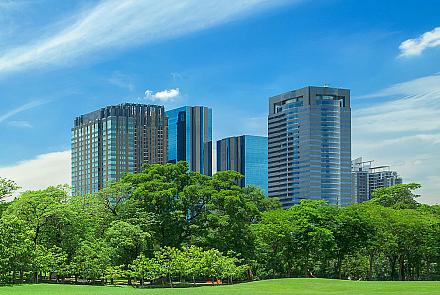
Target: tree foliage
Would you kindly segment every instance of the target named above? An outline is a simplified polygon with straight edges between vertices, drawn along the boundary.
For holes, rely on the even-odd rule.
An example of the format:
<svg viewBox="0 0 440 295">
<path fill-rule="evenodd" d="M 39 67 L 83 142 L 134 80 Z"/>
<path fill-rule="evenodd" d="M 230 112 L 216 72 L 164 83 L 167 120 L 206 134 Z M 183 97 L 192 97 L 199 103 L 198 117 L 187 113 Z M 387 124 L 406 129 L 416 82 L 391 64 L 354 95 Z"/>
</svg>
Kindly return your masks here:
<svg viewBox="0 0 440 295">
<path fill-rule="evenodd" d="M 177 284 L 191 285 L 201 281 L 231 283 L 237 280 L 288 277 L 314 277 L 379 280 L 423 280 L 440 278 L 440 206 L 421 205 L 416 201 L 418 184 L 410 184 L 375 190 L 371 201 L 342 208 L 327 205 L 324 201 L 304 201 L 286 210 L 282 210 L 276 198 L 267 198 L 261 190 L 252 186 L 241 188 L 237 184 L 242 176 L 235 171 L 220 172 L 211 177 L 190 171 L 185 161 L 176 164 L 146 165 L 141 173 L 127 175 L 121 180 L 94 194 L 78 197 L 70 197 L 66 186 L 50 187 L 43 190 L 22 192 L 13 202 L 3 202 L 0 221 L 0 282 L 9 283 L 52 281 L 60 282 L 75 281 L 94 283 L 114 282 L 119 279 L 138 286 L 163 285 L 173 287 Z M 11 182 L 0 180 L 2 196 L 11 194 L 17 186 Z"/>
</svg>

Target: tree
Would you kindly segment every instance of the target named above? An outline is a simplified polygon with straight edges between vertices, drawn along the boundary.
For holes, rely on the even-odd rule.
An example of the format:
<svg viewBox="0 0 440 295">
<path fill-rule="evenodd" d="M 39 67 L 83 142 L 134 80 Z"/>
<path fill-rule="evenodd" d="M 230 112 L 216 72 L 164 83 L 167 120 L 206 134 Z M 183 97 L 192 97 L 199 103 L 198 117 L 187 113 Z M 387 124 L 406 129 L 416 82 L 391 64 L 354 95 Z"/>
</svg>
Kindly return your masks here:
<svg viewBox="0 0 440 295">
<path fill-rule="evenodd" d="M 19 188 L 16 183 L 10 180 L 5 179 L 0 177 L 0 201 L 4 200 L 4 198 L 8 197 L 15 191 Z"/>
<path fill-rule="evenodd" d="M 248 187 L 244 189 L 240 188 L 237 184 L 242 175 L 234 171 L 217 172 L 212 178 L 211 184 L 210 197 L 205 203 L 204 210 L 194 222 L 194 224 L 191 242 L 199 246 L 206 248 L 215 248 L 225 253 L 229 251 L 233 251 L 240 254 L 249 261 L 253 259 L 254 255 L 252 249 L 247 246 L 253 244 L 253 236 L 250 229 L 250 225 L 259 222 L 261 219 L 262 212 L 279 208 L 279 202 L 275 199 L 269 199 L 256 187 Z"/>
<path fill-rule="evenodd" d="M 137 278 L 140 278 L 141 286 L 144 286 L 145 279 L 151 282 L 159 278 L 160 276 L 160 265 L 158 261 L 154 258 L 147 258 L 144 254 L 140 254 L 133 262 L 130 266 L 131 275 Z"/>
<path fill-rule="evenodd" d="M 159 269 L 159 273 L 161 277 L 169 278 L 168 279 L 171 289 L 173 286 L 173 278 L 178 272 L 177 262 L 174 258 L 179 254 L 175 253 L 179 251 L 179 250 L 175 248 L 171 247 L 165 247 L 160 249 L 154 253 L 155 259 L 160 266 Z"/>
<path fill-rule="evenodd" d="M 83 278 L 93 282 L 99 278 L 103 278 L 108 266 L 110 265 L 110 250 L 107 246 L 103 241 L 90 240 L 86 240 L 81 243 L 75 254 L 71 268 L 73 272 Z"/>
<path fill-rule="evenodd" d="M 142 231 L 139 226 L 133 225 L 123 221 L 114 221 L 105 233 L 105 241 L 111 250 L 113 263 L 115 265 L 125 265 L 127 268 L 137 256 L 147 249 L 148 245 L 147 241 L 151 235 Z"/>
<path fill-rule="evenodd" d="M 182 255 L 184 260 L 184 270 L 182 271 L 184 276 L 192 280 L 193 284 L 196 285 L 196 277 L 198 277 L 202 274 L 204 253 L 202 248 L 193 245 L 189 247 L 183 247 L 182 251 Z"/>
<path fill-rule="evenodd" d="M 180 162 L 177 164 L 155 165 L 145 165 L 141 173 L 127 175 L 120 181 L 125 185 L 127 184 L 133 188 L 133 194 L 124 204 L 123 211 L 129 214 L 121 213 L 126 219 L 134 214 L 143 228 L 148 227 L 154 235 L 154 238 L 158 246 L 179 246 L 181 242 L 185 225 L 189 212 L 184 209 L 180 195 L 190 179 L 190 173 L 186 162 Z"/>
<path fill-rule="evenodd" d="M 105 270 L 104 273 L 104 277 L 106 281 L 106 283 L 108 279 L 112 285 L 114 284 L 114 280 L 123 277 L 125 277 L 127 272 L 128 271 L 124 270 L 125 266 L 123 265 L 116 266 L 108 265 Z"/>
<path fill-rule="evenodd" d="M 3 216 L 0 220 L 0 271 L 1 279 L 9 283 L 15 283 L 18 273 L 20 276 L 20 283 L 23 283 L 23 273 L 32 270 L 32 258 L 34 254 L 34 249 L 33 242 L 31 238 L 32 230 L 28 227 L 26 223 L 14 216 Z"/>
<path fill-rule="evenodd" d="M 120 208 L 123 204 L 126 201 L 130 198 L 133 192 L 133 187 L 129 183 L 123 182 L 113 182 L 106 187 L 102 189 L 96 193 L 96 197 L 100 199 L 108 211 L 115 216 L 118 216 Z"/>
<path fill-rule="evenodd" d="M 259 266 L 267 271 L 263 276 L 274 277 L 283 276 L 302 275 L 307 277 L 314 276 L 315 271 L 319 270 L 331 256 L 336 246 L 333 232 L 327 228 L 325 217 L 321 209 L 324 204 L 324 201 L 303 201 L 298 205 L 294 206 L 287 210 L 271 211 L 265 212 L 261 222 L 252 226 L 253 231 L 256 237 L 256 255 Z"/>
<path fill-rule="evenodd" d="M 420 188 L 421 184 L 411 183 L 409 184 L 400 184 L 393 186 L 384 188 L 380 188 L 373 190 L 371 202 L 387 207 L 391 207 L 397 209 L 415 209 L 420 205 L 415 199 L 419 197 L 419 195 L 414 194 L 413 191 Z"/>
<path fill-rule="evenodd" d="M 336 246 L 335 250 L 337 259 L 336 269 L 338 278 L 342 276 L 341 270 L 344 260 L 347 255 L 351 255 L 355 257 L 359 257 L 357 252 L 365 246 L 367 242 L 374 233 L 374 227 L 370 220 L 370 218 L 361 206 L 354 205 L 337 210 L 330 210 L 334 223 L 334 228 L 331 229 L 335 238 Z"/>
</svg>

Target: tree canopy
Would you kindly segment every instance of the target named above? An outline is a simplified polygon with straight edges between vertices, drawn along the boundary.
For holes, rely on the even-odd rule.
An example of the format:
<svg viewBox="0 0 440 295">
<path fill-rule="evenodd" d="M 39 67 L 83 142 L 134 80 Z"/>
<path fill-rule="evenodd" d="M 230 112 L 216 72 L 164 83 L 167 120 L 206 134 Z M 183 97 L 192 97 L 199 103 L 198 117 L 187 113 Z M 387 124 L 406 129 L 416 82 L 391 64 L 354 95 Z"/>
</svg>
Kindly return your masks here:
<svg viewBox="0 0 440 295">
<path fill-rule="evenodd" d="M 259 188 L 251 186 L 243 188 L 237 185 L 241 175 L 234 171 L 220 172 L 211 177 L 190 171 L 185 161 L 176 164 L 146 165 L 141 173 L 128 175 L 95 194 L 71 197 L 66 186 L 50 187 L 43 190 L 23 192 L 0 211 L 0 283 L 50 281 L 64 282 L 69 281 L 112 283 L 117 279 L 142 286 L 153 284 L 173 286 L 177 284 L 195 284 L 200 281 L 231 283 L 237 280 L 288 277 L 313 277 L 376 280 L 423 280 L 440 278 L 440 206 L 418 204 L 414 190 L 421 187 L 417 184 L 399 185 L 374 191 L 372 201 L 341 208 L 327 205 L 324 201 L 304 201 L 286 210 L 281 209 L 277 198 L 267 198 Z M 1 181 L 2 196 L 9 195 L 17 187 L 12 181 Z"/>
</svg>

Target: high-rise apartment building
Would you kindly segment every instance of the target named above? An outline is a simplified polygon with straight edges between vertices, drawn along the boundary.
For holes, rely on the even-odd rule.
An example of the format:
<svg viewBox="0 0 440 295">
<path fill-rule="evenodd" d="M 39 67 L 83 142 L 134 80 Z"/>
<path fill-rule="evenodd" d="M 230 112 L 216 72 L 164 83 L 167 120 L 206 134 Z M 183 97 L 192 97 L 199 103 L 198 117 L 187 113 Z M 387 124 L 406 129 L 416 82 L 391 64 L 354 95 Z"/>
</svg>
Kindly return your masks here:
<svg viewBox="0 0 440 295">
<path fill-rule="evenodd" d="M 77 117 L 74 121 L 74 126 L 72 130 L 72 195 L 82 195 L 95 192 L 104 187 L 108 182 L 117 180 L 125 174 L 139 172 L 143 164 L 150 163 L 167 163 L 167 120 L 163 106 L 124 103 L 114 106 L 108 106 L 99 110 Z"/>
<path fill-rule="evenodd" d="M 268 141 L 267 137 L 246 135 L 243 136 L 231 137 L 217 141 L 217 171 L 222 171 L 233 170 L 241 173 L 245 177 L 239 182 L 240 186 L 254 185 L 260 187 L 267 195 L 268 163 L 267 155 L 268 151 Z"/>
<path fill-rule="evenodd" d="M 344 206 L 353 202 L 351 195 L 351 123 L 350 90 L 324 87 L 307 87 L 282 94 L 270 98 L 269 103 L 268 132 L 268 193 L 270 197 L 279 197 L 283 207 L 287 208 L 305 199 L 325 200 L 331 205 Z"/>
<path fill-rule="evenodd" d="M 352 161 L 352 194 L 357 202 L 362 202 L 366 201 L 370 199 L 373 191 L 378 188 L 389 187 L 398 184 L 402 184 L 402 179 L 396 171 L 391 171 L 390 166 L 372 166 L 373 161 L 363 161 L 361 157 Z"/>
<path fill-rule="evenodd" d="M 206 175 L 212 175 L 212 109 L 201 106 L 185 106 L 180 108 L 174 109 L 166 112 L 168 119 L 168 130 L 169 134 L 168 139 L 168 162 L 175 163 L 179 161 L 187 161 L 191 171 L 199 172 Z"/>
</svg>

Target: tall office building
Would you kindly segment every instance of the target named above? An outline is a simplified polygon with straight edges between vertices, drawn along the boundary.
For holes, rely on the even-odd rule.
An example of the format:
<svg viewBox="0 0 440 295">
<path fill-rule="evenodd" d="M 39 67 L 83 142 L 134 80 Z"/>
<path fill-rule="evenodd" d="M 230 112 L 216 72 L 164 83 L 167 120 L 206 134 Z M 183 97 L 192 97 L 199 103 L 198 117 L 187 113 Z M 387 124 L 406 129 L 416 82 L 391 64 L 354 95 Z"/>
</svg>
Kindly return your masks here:
<svg viewBox="0 0 440 295">
<path fill-rule="evenodd" d="M 199 172 L 206 175 L 212 175 L 212 109 L 201 106 L 186 106 L 175 109 L 165 112 L 168 118 L 168 162 L 175 163 L 179 161 L 187 161 L 191 171 Z"/>
<path fill-rule="evenodd" d="M 233 170 L 241 173 L 245 177 L 239 182 L 240 186 L 254 185 L 260 187 L 267 195 L 268 163 L 267 157 L 268 149 L 268 141 L 267 137 L 246 135 L 243 136 L 231 137 L 217 141 L 217 171 L 222 171 Z"/>
<path fill-rule="evenodd" d="M 398 184 L 402 184 L 402 179 L 396 171 L 391 171 L 390 166 L 373 166 L 373 161 L 363 161 L 362 157 L 355 159 L 352 163 L 352 194 L 357 202 L 363 202 L 371 199 L 372 193 L 375 189 L 379 188 L 388 187 Z"/>
<path fill-rule="evenodd" d="M 351 195 L 351 124 L 350 91 L 346 89 L 341 89 L 325 87 L 307 87 L 282 94 L 270 98 L 269 103 L 268 132 L 268 196 L 279 198 L 283 207 L 287 208 L 305 199 L 325 200 L 331 205 L 344 206 L 353 202 Z"/>
<path fill-rule="evenodd" d="M 106 186 L 106 182 L 118 180 L 123 174 L 139 172 L 143 164 L 150 163 L 167 163 L 167 120 L 163 106 L 124 103 L 114 106 L 108 106 L 99 110 L 77 117 L 74 121 L 74 126 L 72 130 L 72 195 L 82 195 L 95 192 Z"/>
</svg>

